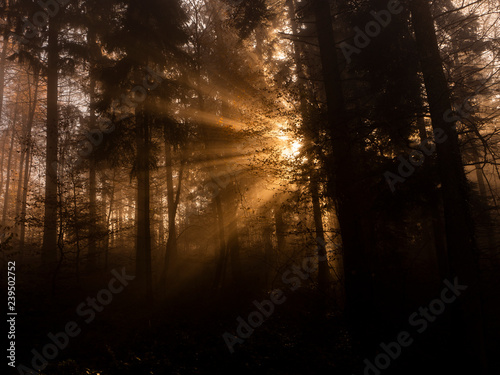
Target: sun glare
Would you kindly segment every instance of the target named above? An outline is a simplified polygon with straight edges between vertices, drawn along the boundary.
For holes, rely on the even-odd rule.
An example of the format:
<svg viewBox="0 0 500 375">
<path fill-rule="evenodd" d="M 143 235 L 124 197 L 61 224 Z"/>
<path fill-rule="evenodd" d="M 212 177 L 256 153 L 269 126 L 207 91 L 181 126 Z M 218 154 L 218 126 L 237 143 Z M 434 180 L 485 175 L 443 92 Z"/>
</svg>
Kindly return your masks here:
<svg viewBox="0 0 500 375">
<path fill-rule="evenodd" d="M 298 157 L 300 154 L 300 150 L 302 146 L 300 141 L 298 140 L 294 140 L 290 143 L 288 139 L 288 142 L 282 150 L 282 154 L 285 158 L 289 159 L 293 159 Z"/>
<path fill-rule="evenodd" d="M 300 151 L 302 146 L 301 140 L 297 139 L 292 139 L 289 135 L 285 134 L 282 128 L 279 131 L 280 135 L 277 137 L 280 141 L 278 146 L 281 152 L 282 157 L 286 159 L 295 159 L 300 155 Z"/>
</svg>

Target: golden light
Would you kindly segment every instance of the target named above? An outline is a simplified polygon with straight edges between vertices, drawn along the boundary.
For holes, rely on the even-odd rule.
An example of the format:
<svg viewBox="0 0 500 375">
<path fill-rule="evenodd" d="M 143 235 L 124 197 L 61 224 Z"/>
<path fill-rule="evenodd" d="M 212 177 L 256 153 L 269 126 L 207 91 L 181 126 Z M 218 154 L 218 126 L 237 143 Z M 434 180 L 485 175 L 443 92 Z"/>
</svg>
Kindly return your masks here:
<svg viewBox="0 0 500 375">
<path fill-rule="evenodd" d="M 302 146 L 301 142 L 298 140 L 294 140 L 290 143 L 288 139 L 288 145 L 285 146 L 282 150 L 282 154 L 285 158 L 289 159 L 293 159 L 297 158 L 300 154 L 300 150 Z"/>
<path fill-rule="evenodd" d="M 286 127 L 281 124 L 277 124 L 280 129 L 278 131 L 279 135 L 277 137 L 280 141 L 278 147 L 280 150 L 282 157 L 288 160 L 295 159 L 300 155 L 300 151 L 302 146 L 302 143 L 300 139 L 293 139 L 287 134 L 285 132 Z"/>
</svg>

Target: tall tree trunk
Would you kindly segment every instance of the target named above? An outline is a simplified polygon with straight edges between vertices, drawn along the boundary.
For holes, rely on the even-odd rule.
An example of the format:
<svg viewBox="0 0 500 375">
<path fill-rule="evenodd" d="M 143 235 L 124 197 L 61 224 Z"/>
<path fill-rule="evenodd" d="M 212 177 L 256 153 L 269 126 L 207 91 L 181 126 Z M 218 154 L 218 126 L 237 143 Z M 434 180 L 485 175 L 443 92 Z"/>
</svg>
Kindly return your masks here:
<svg viewBox="0 0 500 375">
<path fill-rule="evenodd" d="M 353 165 L 354 156 L 352 152 L 355 142 L 350 134 L 348 119 L 346 113 L 339 66 L 335 46 L 335 39 L 329 2 L 322 0 L 314 0 L 314 9 L 326 96 L 328 111 L 329 133 L 331 139 L 333 154 L 332 178 L 334 195 L 342 240 L 346 298 L 346 314 L 352 328 L 361 344 L 363 350 L 371 350 L 367 332 L 373 328 L 376 313 L 373 293 L 370 260 L 361 223 L 363 222 L 360 208 L 358 204 L 360 193 L 360 187 L 355 175 L 356 169 Z"/>
<path fill-rule="evenodd" d="M 118 233 L 119 237 L 117 243 L 118 241 L 118 246 L 121 250 L 124 246 L 124 207 L 123 209 L 125 199 L 123 199 L 122 192 L 121 188 L 119 192 L 120 196 L 118 211 Z"/>
<path fill-rule="evenodd" d="M 7 164 L 7 168 L 6 183 L 4 197 L 3 209 L 2 218 L 2 226 L 6 226 L 7 222 L 7 215 L 9 207 L 10 190 L 11 174 L 11 169 L 12 157 L 14 145 L 14 140 L 15 128 L 17 120 L 18 110 L 18 102 L 16 96 L 16 101 L 14 109 L 13 121 L 11 127 L 11 136 L 9 152 Z"/>
<path fill-rule="evenodd" d="M 18 180 L 16 197 L 15 212 L 14 216 L 16 221 L 16 233 L 18 233 L 17 223 L 19 219 L 21 206 L 21 202 L 23 183 L 23 176 L 25 172 L 24 169 L 25 163 L 26 151 L 24 146 L 22 146 L 21 154 L 19 159 L 18 174 Z"/>
<path fill-rule="evenodd" d="M 319 191 L 317 179 L 318 177 L 314 170 L 311 174 L 310 189 L 313 208 L 313 213 L 315 225 L 316 241 L 318 244 L 318 256 L 319 260 L 318 265 L 318 290 L 321 292 L 325 292 L 327 288 L 329 279 L 329 273 L 326 249 L 324 245 L 326 243 L 324 234 L 322 213 L 320 203 Z"/>
<path fill-rule="evenodd" d="M 88 256 L 88 266 L 91 270 L 96 268 L 97 262 L 97 217 L 96 196 L 97 192 L 96 183 L 96 173 L 97 165 L 95 154 L 91 153 L 89 160 L 89 233 Z M 101 50 L 97 45 L 96 40 L 96 35 L 92 26 L 90 26 L 87 33 L 88 37 L 88 45 L 91 52 L 90 57 L 90 68 L 89 97 L 90 101 L 89 106 L 89 130 L 92 130 L 96 128 L 96 115 L 95 111 L 96 87 L 96 69 L 95 65 Z"/>
<path fill-rule="evenodd" d="M 168 135 L 165 129 L 165 151 L 166 173 L 167 190 L 168 230 L 168 237 L 166 246 L 165 263 L 165 275 L 168 271 L 169 264 L 174 264 L 177 256 L 177 241 L 176 218 L 176 207 L 174 199 L 173 173 L 172 170 L 172 147 L 169 140 L 167 139 Z"/>
<path fill-rule="evenodd" d="M 307 167 L 310 171 L 310 190 L 313 207 L 313 214 L 316 232 L 316 242 L 319 244 L 317 253 L 319 261 L 318 270 L 318 290 L 322 292 L 326 291 L 329 277 L 329 273 L 326 249 L 324 245 L 325 241 L 323 226 L 323 221 L 319 193 L 318 175 L 312 162 Z M 300 100 L 300 110 L 303 123 L 308 117 L 308 106 L 305 96 L 307 92 L 312 97 L 313 96 L 303 78 L 304 74 L 302 59 L 302 47 L 295 36 L 294 41 L 294 53 L 296 68 L 296 72 L 301 89 L 299 90 Z M 287 5 L 292 33 L 298 35 L 300 29 L 296 20 L 295 7 L 294 0 L 287 0 Z M 311 124 L 306 124 L 302 127 L 306 140 L 317 139 L 318 133 Z M 311 159 L 317 156 L 315 148 L 307 142 L 306 150 L 313 154 Z M 309 133 L 306 129 L 310 129 Z"/>
<path fill-rule="evenodd" d="M 104 270 L 108 270 L 109 260 L 110 234 L 111 218 L 114 209 L 115 199 L 115 175 L 112 179 L 110 188 L 108 190 L 108 185 L 109 183 L 106 175 L 104 173 L 101 182 L 103 189 L 102 197 L 103 199 L 102 205 L 103 209 L 102 219 L 103 227 L 105 232 L 103 242 L 104 264 Z M 151 230 L 148 232 L 151 233 Z"/>
<path fill-rule="evenodd" d="M 285 223 L 283 219 L 283 214 L 281 204 L 280 202 L 276 202 L 274 208 L 274 215 L 275 227 L 277 243 L 277 256 L 282 257 L 286 247 L 286 227 Z"/>
<path fill-rule="evenodd" d="M 264 223 L 262 235 L 264 255 L 264 270 L 265 274 L 264 285 L 267 290 L 272 286 L 270 277 L 273 269 L 274 263 L 274 253 L 272 236 L 273 232 L 273 228 L 272 224 L 267 221 L 267 217 L 269 208 L 263 205 L 261 215 L 261 219 Z"/>
<path fill-rule="evenodd" d="M 432 15 L 427 0 L 414 0 L 409 2 L 417 46 L 419 50 L 420 62 L 426 88 L 433 128 L 436 135 L 437 158 L 442 188 L 448 256 L 450 264 L 450 278 L 457 277 L 460 283 L 470 287 L 460 298 L 461 317 L 454 328 L 454 334 L 465 354 L 461 356 L 464 371 L 479 373 L 486 373 L 486 362 L 484 346 L 484 335 L 482 327 L 482 310 L 481 306 L 477 252 L 473 230 L 473 222 L 468 204 L 469 198 L 467 183 L 462 162 L 455 122 L 447 121 L 446 115 L 452 111 L 448 84 L 444 72 Z"/>
<path fill-rule="evenodd" d="M 89 233 L 88 256 L 88 268 L 92 270 L 96 268 L 97 262 L 97 214 L 96 193 L 97 189 L 96 174 L 96 161 L 94 155 L 90 155 L 89 164 Z"/>
<path fill-rule="evenodd" d="M 238 288 L 241 284 L 242 280 L 241 277 L 242 273 L 240 255 L 240 247 L 238 227 L 238 211 L 237 190 L 236 181 L 233 181 L 228 188 L 229 194 L 227 201 L 229 206 L 228 215 L 228 239 L 227 243 L 228 249 L 228 255 L 230 259 L 231 275 L 234 287 Z"/>
<path fill-rule="evenodd" d="M 2 143 L 2 150 L 0 162 L 0 195 L 3 191 L 4 183 L 4 168 L 5 152 L 7 141 L 9 134 L 10 127 L 6 127 L 8 128 L 3 132 Z"/>
<path fill-rule="evenodd" d="M 47 80 L 47 123 L 46 166 L 45 201 L 45 210 L 43 240 L 41 255 L 43 265 L 52 267 L 57 262 L 57 219 L 58 215 L 57 204 L 58 162 L 58 61 L 59 57 L 58 34 L 58 26 L 57 18 L 59 15 L 50 19 L 49 24 L 47 53 L 48 57 Z"/>
<path fill-rule="evenodd" d="M 219 253 L 213 285 L 213 289 L 220 287 L 222 287 L 224 281 L 227 258 L 227 247 L 225 237 L 225 224 L 223 209 L 220 194 L 216 194 L 214 198 L 215 209 L 217 216 L 217 222 L 219 245 Z"/>
<path fill-rule="evenodd" d="M 158 203 L 158 245 L 160 249 L 164 247 L 164 245 L 166 249 L 166 242 L 164 241 L 165 237 L 165 228 L 166 230 L 164 223 L 164 210 L 165 208 L 163 204 L 163 198 L 162 194 L 161 189 L 158 189 L 159 200 Z M 168 218 L 168 213 L 167 216 Z"/>
<path fill-rule="evenodd" d="M 17 190 L 15 204 L 15 211 L 14 217 L 16 221 L 16 232 L 18 235 L 18 228 L 17 223 L 19 219 L 21 205 L 22 185 L 23 187 L 24 160 L 26 156 L 26 140 L 28 131 L 27 127 L 28 125 L 25 117 L 26 114 L 23 110 L 21 123 L 24 124 L 21 134 L 19 138 L 19 142 L 21 150 L 20 155 L 18 169 L 18 173 Z"/>
<path fill-rule="evenodd" d="M 137 152 L 137 218 L 136 222 L 137 228 L 136 257 L 136 270 L 137 282 L 141 291 L 148 297 L 152 297 L 152 276 L 151 253 L 150 213 L 150 184 L 149 161 L 150 145 L 149 122 L 148 115 L 138 107 L 136 110 L 136 130 Z"/>
<path fill-rule="evenodd" d="M 31 140 L 27 153 L 25 161 L 25 170 L 23 186 L 23 191 L 21 212 L 20 219 L 21 226 L 20 231 L 20 242 L 19 247 L 21 256 L 23 258 L 25 241 L 26 221 L 27 203 L 28 185 L 31 173 L 31 162 L 32 158 L 31 147 Z"/>
<path fill-rule="evenodd" d="M 9 42 L 8 41 L 9 29 L 7 26 L 3 35 L 2 46 L 2 50 L 0 54 L 0 122 L 3 114 L 4 95 L 5 81 L 6 60 L 8 47 Z"/>
<path fill-rule="evenodd" d="M 80 241 L 81 243 L 80 234 L 79 211 L 78 205 L 77 192 L 77 185 L 74 174 L 72 175 L 73 193 L 73 219 L 75 223 L 76 258 L 75 261 L 75 272 L 76 278 L 78 285 L 80 282 L 80 260 L 81 250 Z"/>
<path fill-rule="evenodd" d="M 5 80 L 6 60 L 8 45 L 8 32 L 7 29 L 3 36 L 2 45 L 2 49 L 0 57 L 0 126 L 3 113 L 4 95 Z M 2 155 L 1 159 L 0 172 L 0 194 L 3 189 L 3 165 L 5 148 L 8 132 L 6 131 L 3 138 Z"/>
<path fill-rule="evenodd" d="M 20 252 L 22 257 L 23 255 L 25 239 L 26 213 L 28 186 L 30 176 L 31 166 L 32 133 L 32 129 L 38 101 L 39 77 L 39 71 L 35 67 L 33 84 L 34 88 L 33 96 L 30 95 L 30 101 L 29 114 L 27 126 L 26 141 L 25 147 L 26 153 L 25 158 L 24 177 L 21 202 L 20 224 L 19 245 Z"/>
</svg>

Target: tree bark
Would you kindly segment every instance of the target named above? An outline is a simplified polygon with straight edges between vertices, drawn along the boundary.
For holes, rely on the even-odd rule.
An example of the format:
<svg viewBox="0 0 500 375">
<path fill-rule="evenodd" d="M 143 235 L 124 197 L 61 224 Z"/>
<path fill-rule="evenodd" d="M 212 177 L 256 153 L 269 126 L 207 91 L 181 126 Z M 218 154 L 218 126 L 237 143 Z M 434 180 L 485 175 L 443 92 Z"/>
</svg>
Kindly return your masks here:
<svg viewBox="0 0 500 375">
<path fill-rule="evenodd" d="M 269 209 L 269 207 L 263 206 L 261 214 L 261 219 L 264 223 L 262 234 L 263 245 L 264 253 L 264 264 L 265 280 L 264 278 L 265 288 L 267 289 L 271 288 L 271 278 L 270 280 L 271 273 L 274 267 L 274 250 L 272 237 L 273 231 L 273 227 L 271 223 L 267 221 L 267 217 Z"/>
<path fill-rule="evenodd" d="M 469 206 L 469 192 L 462 162 L 458 138 L 455 128 L 455 123 L 447 120 L 446 114 L 451 113 L 452 109 L 448 84 L 444 71 L 432 15 L 427 0 L 412 0 L 410 6 L 416 42 L 420 54 L 420 63 L 426 89 L 433 127 L 435 133 L 438 165 L 441 181 L 448 255 L 450 266 L 450 278 L 458 277 L 459 283 L 469 286 L 468 291 L 460 298 L 461 316 L 454 329 L 454 334 L 463 346 L 465 353 L 461 357 L 464 370 L 487 373 L 484 345 L 484 335 L 482 327 L 482 313 L 479 286 L 478 260 L 473 229 L 474 228 Z"/>
<path fill-rule="evenodd" d="M 0 125 L 1 121 L 3 112 L 4 97 L 5 77 L 6 60 L 8 44 L 8 32 L 6 31 L 3 35 L 2 51 L 0 57 Z M 2 192 L 3 186 L 3 166 L 5 146 L 7 137 L 8 131 L 6 131 L 3 138 L 2 155 L 1 159 L 0 174 L 0 193 Z"/>
<path fill-rule="evenodd" d="M 5 79 L 6 61 L 8 46 L 8 40 L 9 30 L 6 26 L 6 30 L 3 35 L 2 46 L 2 50 L 0 54 L 0 120 L 2 117 L 3 111 L 4 97 Z"/>
<path fill-rule="evenodd" d="M 236 181 L 233 181 L 228 188 L 228 196 L 226 200 L 229 206 L 228 215 L 228 255 L 230 259 L 231 275 L 233 283 L 232 285 L 236 288 L 240 286 L 242 281 L 241 277 L 242 273 L 240 254 L 240 245 L 238 227 L 238 215 L 237 190 Z"/>
<path fill-rule="evenodd" d="M 32 131 L 36 110 L 38 103 L 39 75 L 39 71 L 35 67 L 33 86 L 34 84 L 34 90 L 33 97 L 30 96 L 30 105 L 29 112 L 30 110 L 27 126 L 26 143 L 25 147 L 26 151 L 25 159 L 24 176 L 21 203 L 20 224 L 19 245 L 21 256 L 22 257 L 24 252 L 26 219 L 27 197 L 31 166 Z"/>
<path fill-rule="evenodd" d="M 350 134 L 348 120 L 346 112 L 339 67 L 335 46 L 335 39 L 329 2 L 322 0 L 314 0 L 314 9 L 328 111 L 329 135 L 331 139 L 333 163 L 331 174 L 333 182 L 333 196 L 336 202 L 336 208 L 342 240 L 346 298 L 346 314 L 352 329 L 359 333 L 358 338 L 366 349 L 370 350 L 367 340 L 368 332 L 373 326 L 376 314 L 373 291 L 370 260 L 362 228 L 362 221 L 361 209 L 358 205 L 359 197 L 362 193 L 355 174 L 356 169 L 353 164 L 355 157 L 352 151 L 354 147 L 355 141 Z"/>
<path fill-rule="evenodd" d="M 31 150 L 31 140 L 27 153 L 25 161 L 25 170 L 23 188 L 23 192 L 21 212 L 20 221 L 21 225 L 20 232 L 20 245 L 19 245 L 21 257 L 23 257 L 24 251 L 25 241 L 26 221 L 27 203 L 28 185 L 31 173 L 31 161 L 32 157 Z"/>
<path fill-rule="evenodd" d="M 309 163 L 306 167 L 310 172 L 310 185 L 309 185 L 313 207 L 313 214 L 316 232 L 316 241 L 319 245 L 317 255 L 319 260 L 318 269 L 318 291 L 325 292 L 328 285 L 329 273 L 326 249 L 324 245 L 325 242 L 322 213 L 320 204 L 318 176 L 313 164 Z M 304 124 L 308 116 L 308 106 L 305 96 L 307 92 L 312 97 L 312 93 L 308 88 L 303 78 L 304 74 L 302 59 L 302 49 L 300 44 L 295 38 L 293 42 L 296 71 L 300 86 L 300 110 L 303 123 L 303 132 L 308 143 L 306 149 L 311 153 L 314 159 L 317 153 L 314 147 L 310 143 L 311 138 L 317 139 L 318 135 L 311 124 Z M 295 18 L 295 7 L 294 0 L 288 0 L 287 3 L 291 27 L 292 27 L 292 34 L 299 34 L 300 29 Z M 310 129 L 309 133 L 306 129 Z"/>
<path fill-rule="evenodd" d="M 21 206 L 21 200 L 23 183 L 24 165 L 24 160 L 26 156 L 26 141 L 28 133 L 28 123 L 26 120 L 26 114 L 23 110 L 21 122 L 22 130 L 21 134 L 19 138 L 20 154 L 18 169 L 17 191 L 16 195 L 14 216 L 16 224 L 16 233 L 19 234 L 19 230 L 18 223 Z"/>
<path fill-rule="evenodd" d="M 150 212 L 150 196 L 149 149 L 150 137 L 149 130 L 148 115 L 138 108 L 136 110 L 136 118 L 137 174 L 137 219 L 136 223 L 137 227 L 136 258 L 136 270 L 137 282 L 141 291 L 146 294 L 148 298 L 152 296 L 152 277 L 151 254 Z"/>
<path fill-rule="evenodd" d="M 91 153 L 89 159 L 89 232 L 88 257 L 88 266 L 91 271 L 97 267 L 97 227 L 98 223 L 97 216 L 96 196 L 97 192 L 96 175 L 97 164 L 95 155 Z M 90 100 L 89 107 L 89 130 L 92 130 L 96 128 L 96 116 L 94 104 L 95 104 L 96 92 L 95 94 L 96 87 L 95 66 L 99 48 L 96 42 L 96 36 L 92 25 L 88 29 L 88 44 L 90 52 L 90 69 L 89 96 Z"/>
<path fill-rule="evenodd" d="M 329 273 L 326 248 L 324 245 L 325 239 L 323 225 L 322 211 L 321 210 L 319 193 L 318 188 L 317 175 L 313 170 L 311 174 L 310 189 L 311 197 L 313 208 L 313 213 L 315 225 L 316 241 L 318 244 L 318 249 L 317 253 L 318 257 L 318 292 L 325 292 L 328 286 L 329 277 Z"/>
<path fill-rule="evenodd" d="M 58 62 L 59 56 L 58 33 L 58 23 L 56 18 L 52 17 L 49 22 L 47 54 L 48 58 L 47 77 L 47 116 L 46 173 L 45 200 L 45 210 L 43 240 L 41 255 L 43 265 L 50 267 L 55 266 L 57 259 L 57 219 L 58 215 L 57 204 L 58 166 Z"/>
<path fill-rule="evenodd" d="M 7 164 L 7 168 L 6 183 L 4 197 L 3 209 L 2 218 L 2 226 L 6 227 L 7 221 L 7 215 L 9 208 L 10 189 L 11 175 L 11 171 L 12 157 L 14 145 L 14 140 L 15 128 L 17 120 L 18 112 L 18 102 L 16 97 L 16 101 L 14 109 L 13 121 L 11 127 L 11 136 L 9 152 Z"/>
<path fill-rule="evenodd" d="M 175 204 L 174 195 L 172 161 L 172 154 L 171 145 L 167 137 L 167 133 L 165 130 L 165 155 L 167 188 L 168 232 L 168 239 L 167 239 L 164 270 L 165 275 L 168 271 L 169 264 L 175 262 L 177 255 L 177 242 L 176 217 L 177 208 Z"/>
<path fill-rule="evenodd" d="M 4 133 L 3 132 L 2 143 L 2 150 L 0 164 L 0 195 L 3 191 L 4 183 L 4 169 L 5 151 L 8 137 L 10 128 L 8 127 Z"/>
<path fill-rule="evenodd" d="M 283 256 L 286 246 L 286 227 L 285 223 L 283 219 L 283 215 L 281 203 L 276 201 L 274 209 L 274 215 L 275 227 L 277 243 L 277 257 Z"/>
<path fill-rule="evenodd" d="M 88 256 L 88 268 L 91 270 L 96 268 L 97 262 L 97 216 L 96 193 L 97 189 L 96 176 L 96 163 L 94 155 L 90 155 L 89 164 L 89 223 L 89 233 Z"/>
<path fill-rule="evenodd" d="M 213 288 L 217 288 L 222 286 L 224 281 L 226 265 L 227 257 L 227 249 L 225 237 L 224 218 L 223 209 L 221 200 L 219 192 L 214 198 L 214 202 L 216 210 L 219 245 L 219 255 L 216 267 L 216 270 L 214 279 Z"/>
</svg>

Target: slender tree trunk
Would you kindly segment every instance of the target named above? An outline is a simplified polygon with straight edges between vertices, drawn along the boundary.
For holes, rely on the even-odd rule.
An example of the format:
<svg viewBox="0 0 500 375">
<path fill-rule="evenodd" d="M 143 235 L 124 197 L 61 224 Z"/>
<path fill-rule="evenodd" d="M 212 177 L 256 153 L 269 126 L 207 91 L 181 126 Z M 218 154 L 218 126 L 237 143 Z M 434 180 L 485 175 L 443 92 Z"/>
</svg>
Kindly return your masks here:
<svg viewBox="0 0 500 375">
<path fill-rule="evenodd" d="M 2 46 L 2 50 L 0 54 L 0 121 L 1 121 L 3 113 L 4 96 L 5 80 L 6 61 L 8 46 L 8 37 L 10 29 L 7 26 L 3 35 Z"/>
<path fill-rule="evenodd" d="M 115 199 L 115 177 L 113 177 L 110 190 L 107 188 L 108 182 L 106 175 L 103 175 L 102 183 L 103 187 L 103 218 L 102 220 L 105 232 L 104 237 L 104 269 L 108 270 L 109 260 L 110 235 L 111 217 L 114 209 Z M 148 232 L 151 233 L 151 231 Z"/>
<path fill-rule="evenodd" d="M 19 219 L 21 206 L 21 202 L 23 183 L 23 176 L 25 172 L 24 169 L 25 163 L 26 151 L 24 147 L 21 151 L 21 155 L 20 155 L 18 171 L 18 180 L 16 197 L 15 214 L 14 216 L 16 221 L 16 227 L 17 227 L 17 223 Z M 16 233 L 18 233 L 18 229 L 16 228 Z"/>
<path fill-rule="evenodd" d="M 319 261 L 318 270 L 318 290 L 322 292 L 326 291 L 329 278 L 329 273 L 327 257 L 326 253 L 322 214 L 320 203 L 318 177 L 313 165 L 311 164 L 306 167 L 310 169 L 310 190 L 313 207 L 313 214 L 316 232 L 316 242 L 319 244 L 317 253 Z M 294 39 L 294 52 L 296 68 L 296 73 L 301 87 L 300 94 L 300 111 L 304 123 L 308 117 L 308 107 L 305 96 L 308 91 L 311 98 L 313 95 L 308 88 L 305 81 L 301 77 L 305 76 L 302 61 L 302 47 L 295 37 Z M 295 18 L 295 5 L 293 0 L 287 0 L 287 6 L 289 10 L 289 16 L 293 34 L 298 34 L 300 29 Z M 313 124 L 304 124 L 303 129 L 310 129 L 310 134 L 305 134 L 306 139 L 317 138 L 317 131 L 313 131 Z M 314 154 L 315 153 L 314 146 L 305 148 Z M 308 133 L 306 130 L 303 133 Z"/>
<path fill-rule="evenodd" d="M 97 217 L 96 196 L 97 192 L 96 183 L 96 173 L 97 165 L 95 155 L 91 153 L 89 160 L 89 233 L 88 256 L 88 266 L 91 270 L 96 268 L 97 262 Z M 90 75 L 89 90 L 90 103 L 89 104 L 89 130 L 92 130 L 96 128 L 95 100 L 96 94 L 95 61 L 99 55 L 95 33 L 92 27 L 88 27 L 88 44 L 91 52 L 90 63 L 91 66 L 89 74 Z"/>
<path fill-rule="evenodd" d="M 79 211 L 77 197 L 78 196 L 77 191 L 77 185 L 75 181 L 75 177 L 73 174 L 72 178 L 73 188 L 73 219 L 75 223 L 75 229 L 76 251 L 75 268 L 75 272 L 77 283 L 80 283 L 80 257 L 81 253 L 80 238 L 80 230 L 79 215 Z"/>
<path fill-rule="evenodd" d="M 7 222 L 7 215 L 9 207 L 10 190 L 11 174 L 11 169 L 12 157 L 14 145 L 14 140 L 15 128 L 17 120 L 18 110 L 18 103 L 16 98 L 15 108 L 14 109 L 13 122 L 11 126 L 11 135 L 10 146 L 7 164 L 7 168 L 6 183 L 4 197 L 3 209 L 2 218 L 2 226 L 6 226 Z"/>
<path fill-rule="evenodd" d="M 237 191 L 236 183 L 234 180 L 229 188 L 229 196 L 227 200 L 230 206 L 228 212 L 228 256 L 230 257 L 231 275 L 234 287 L 238 288 L 241 284 L 242 280 L 241 277 L 242 273 L 240 255 L 240 247 L 238 227 L 238 216 Z"/>
<path fill-rule="evenodd" d="M 39 77 L 39 71 L 35 69 L 34 76 L 34 82 L 33 80 L 34 90 L 33 97 L 30 101 L 30 111 L 27 126 L 26 142 L 25 147 L 26 151 L 24 173 L 24 179 L 23 183 L 21 204 L 20 223 L 20 233 L 19 237 L 20 243 L 19 247 L 20 249 L 21 257 L 23 256 L 25 239 L 26 214 L 28 186 L 30 176 L 31 166 L 32 133 L 32 129 L 38 101 Z"/>
<path fill-rule="evenodd" d="M 96 193 L 97 189 L 96 174 L 96 164 L 95 157 L 91 154 L 89 161 L 89 221 L 89 234 L 88 257 L 88 266 L 91 270 L 96 268 L 97 262 L 97 214 Z"/>
<path fill-rule="evenodd" d="M 48 41 L 47 52 L 48 58 L 47 81 L 47 134 L 46 157 L 45 209 L 43 240 L 41 255 L 43 265 L 51 267 L 57 263 L 57 219 L 58 215 L 57 204 L 58 164 L 58 61 L 59 57 L 58 34 L 58 23 L 55 17 L 52 17 L 49 22 Z"/>
<path fill-rule="evenodd" d="M 20 219 L 21 226 L 20 231 L 20 243 L 19 247 L 20 249 L 21 257 L 23 257 L 24 251 L 25 241 L 26 221 L 27 203 L 28 185 L 31 173 L 31 161 L 32 157 L 31 150 L 31 140 L 30 145 L 27 151 L 25 162 L 25 172 L 24 177 L 22 203 Z"/>
<path fill-rule="evenodd" d="M 484 174 L 483 171 L 483 167 L 479 164 L 481 164 L 481 158 L 477 149 L 474 145 L 472 151 L 473 156 L 473 160 L 475 164 L 475 172 L 477 180 L 479 192 L 480 196 L 487 200 L 488 196 L 488 195 L 486 187 Z"/>
<path fill-rule="evenodd" d="M 450 264 L 450 278 L 457 277 L 459 282 L 470 287 L 460 298 L 461 311 L 462 315 L 454 328 L 454 337 L 459 340 L 465 354 L 461 356 L 464 371 L 473 371 L 477 373 L 487 373 L 484 345 L 484 335 L 482 327 L 482 312 L 479 285 L 478 261 L 472 220 L 468 204 L 469 198 L 467 183 L 462 162 L 455 122 L 447 121 L 446 115 L 452 111 L 448 84 L 444 73 L 432 15 L 427 0 L 412 0 L 410 6 L 415 36 L 420 58 L 420 62 L 426 88 L 433 128 L 436 136 L 438 166 L 442 184 L 442 188 L 448 256 Z"/>
<path fill-rule="evenodd" d="M 473 146 L 473 153 L 475 165 L 475 172 L 477 180 L 480 197 L 481 196 L 487 203 L 489 196 L 487 189 L 487 182 L 489 186 L 489 184 L 483 169 L 485 165 L 481 166 L 481 159 L 478 150 Z M 486 237 L 487 243 L 487 250 L 489 254 L 493 254 L 496 252 L 497 248 L 495 236 L 495 222 L 493 218 L 489 209 L 486 209 L 484 214 L 486 225 L 484 236 Z"/>
<path fill-rule="evenodd" d="M 274 215 L 275 227 L 277 243 L 277 256 L 282 257 L 286 247 L 286 227 L 285 223 L 283 219 L 283 214 L 280 202 L 276 202 L 274 208 Z"/>
<path fill-rule="evenodd" d="M 164 209 L 163 200 L 161 196 L 161 192 L 159 192 L 160 196 L 159 209 L 159 214 L 158 212 L 159 217 L 158 236 L 159 237 L 158 242 L 160 248 L 161 249 L 164 245 L 166 249 L 166 242 L 164 241 L 165 237 L 164 215 Z"/>
<path fill-rule="evenodd" d="M 120 198 L 118 212 L 118 236 L 119 234 L 118 242 L 118 246 L 121 250 L 124 246 L 124 231 L 123 233 L 124 225 L 124 210 L 123 206 L 124 200 L 120 189 Z"/>
<path fill-rule="evenodd" d="M 317 179 L 317 174 L 313 171 L 311 176 L 310 187 L 313 209 L 313 213 L 315 225 L 316 241 L 318 244 L 318 256 L 319 260 L 318 265 L 318 290 L 321 292 L 325 292 L 327 288 L 329 279 L 329 273 L 326 249 L 324 245 L 326 243 L 324 234 L 322 212 L 320 205 L 320 200 Z"/>
<path fill-rule="evenodd" d="M 5 151 L 8 137 L 9 133 L 10 127 L 8 127 L 3 134 L 2 141 L 2 150 L 0 164 L 0 195 L 3 191 L 4 183 L 4 169 Z"/>
<path fill-rule="evenodd" d="M 172 147 L 167 137 L 167 133 L 165 130 L 165 151 L 166 173 L 167 190 L 168 230 L 168 237 L 166 246 L 165 263 L 165 275 L 168 271 L 169 264 L 174 264 L 177 256 L 177 242 L 176 217 L 176 207 L 174 199 L 173 173 L 172 170 Z"/>
<path fill-rule="evenodd" d="M 15 212 L 14 217 L 16 221 L 16 232 L 18 235 L 18 223 L 21 205 L 21 199 L 23 183 L 24 164 L 24 160 L 26 156 L 26 140 L 28 132 L 27 126 L 28 126 L 25 116 L 25 112 L 23 110 L 22 119 L 22 124 L 27 124 L 23 126 L 23 129 L 19 141 L 21 151 L 19 160 L 18 173 L 17 190 L 15 204 Z"/>
<path fill-rule="evenodd" d="M 225 224 L 222 203 L 220 195 L 221 194 L 217 194 L 214 199 L 215 206 L 217 215 L 217 222 L 219 245 L 219 257 L 217 262 L 213 288 L 217 288 L 222 286 L 224 281 L 226 265 L 227 257 L 227 247 L 225 237 Z"/>
<path fill-rule="evenodd" d="M 150 202 L 149 149 L 149 144 L 150 140 L 148 116 L 141 109 L 137 108 L 136 113 L 137 166 L 137 217 L 136 221 L 137 229 L 136 256 L 136 268 L 137 282 L 141 290 L 148 297 L 152 296 L 151 240 L 150 225 Z"/>
<path fill-rule="evenodd" d="M 266 221 L 267 211 L 268 213 L 268 207 L 263 207 L 261 215 L 264 225 L 262 234 L 263 240 L 264 257 L 265 287 L 267 289 L 271 287 L 271 280 L 270 278 L 274 263 L 273 261 L 274 257 L 274 253 L 272 237 L 273 229 L 271 224 Z"/>
</svg>

